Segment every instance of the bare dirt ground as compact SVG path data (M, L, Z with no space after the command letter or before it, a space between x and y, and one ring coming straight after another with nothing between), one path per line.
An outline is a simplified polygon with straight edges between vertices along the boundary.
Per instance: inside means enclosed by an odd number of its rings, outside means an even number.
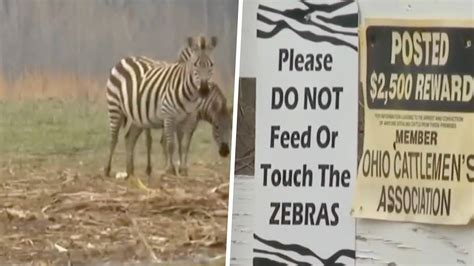
M133 189L127 182L105 178L101 175L87 174L79 168L62 167L53 165L64 158L49 158L55 162L46 162L40 159L30 158L2 162L0 173L2 177L0 200L0 258L3 263L41 263L56 265L66 265L69 260L75 265L89 265L93 263L118 262L148 262L185 260L214 257L225 253L227 198L226 177L217 175L206 165L193 165L194 177L180 177L156 176L149 185L156 190L148 193Z
M164 261L171 265L224 265L226 235L229 170L229 160L219 158L208 127L200 125L192 142L188 177L164 176L158 134L154 133L153 160L153 174L149 185L151 193L136 189L128 181L103 176L103 168L108 150L108 133L105 106L90 101L41 99L31 100L5 100L0 98L0 193L0 265L149 265ZM148 180L144 173L145 165L144 140L142 136L137 143L135 173L148 185ZM124 169L123 142L121 138L111 167L114 174Z

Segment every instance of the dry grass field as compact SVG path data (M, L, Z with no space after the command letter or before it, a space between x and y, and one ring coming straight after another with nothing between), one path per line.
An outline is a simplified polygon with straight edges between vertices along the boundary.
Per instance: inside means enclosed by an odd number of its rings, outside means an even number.
M161 132L155 130L153 148L153 174L149 184L152 192L144 192L133 187L126 181L103 176L103 167L107 157L109 138L103 81L85 80L66 74L42 73L34 72L10 82L0 77L0 259L2 265L109 265L143 263L149 264L161 261L182 261L181 265L207 265L211 263L224 264L222 258L213 262L209 260L225 253L229 167L229 159L220 159L212 139L209 125L201 123L195 135L191 146L188 178L163 175L163 162L159 140ZM145 141L143 135L137 142L135 172L147 184L148 180L145 175ZM121 137L112 166L112 175L125 169L124 146Z

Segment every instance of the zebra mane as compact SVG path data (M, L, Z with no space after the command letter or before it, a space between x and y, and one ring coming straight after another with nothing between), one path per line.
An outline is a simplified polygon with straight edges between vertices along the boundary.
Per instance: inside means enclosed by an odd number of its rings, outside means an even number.
M191 58L192 54L193 53L191 48L189 47L185 47L181 49L179 54L178 57L178 62L180 63L184 63L188 61Z
M189 37L187 38L188 46L191 47L197 48L201 50L211 50L215 48L217 44L218 40L219 39L215 36L212 36L208 41L201 33L201 35L194 37Z
M209 83L210 88L210 92L207 97L203 98L201 101L198 113L198 117L211 123L212 124L216 123L221 115L227 115L229 109L227 104L227 100L222 90L219 85L214 82Z
M184 63L188 61L191 57L193 53L193 49L198 49L202 51L206 51L205 50L209 51L213 49L217 44L217 37L215 36L211 37L209 41L203 36L201 35L199 36L194 38L192 37L188 37L187 42L188 40L188 45L182 48L181 49L178 55L178 62L180 63Z

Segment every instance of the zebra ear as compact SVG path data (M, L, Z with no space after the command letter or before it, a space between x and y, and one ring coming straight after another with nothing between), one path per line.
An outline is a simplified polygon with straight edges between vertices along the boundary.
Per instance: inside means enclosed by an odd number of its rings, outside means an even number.
M206 41L205 37L201 35L200 37L199 35L198 42L198 46L201 50L205 50L207 44Z
M195 44L194 39L193 37L187 37L187 42L189 47L193 49L195 48Z
M218 41L218 38L216 36L212 36L210 40L209 50L210 50L214 49L217 45Z

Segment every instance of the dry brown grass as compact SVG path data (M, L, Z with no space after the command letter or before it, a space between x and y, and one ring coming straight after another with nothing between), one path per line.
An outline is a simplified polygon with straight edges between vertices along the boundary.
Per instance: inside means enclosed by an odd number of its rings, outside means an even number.
M100 82L91 78L80 77L73 73L66 73L52 72L36 70L37 71L26 71L20 76L10 81L6 79L0 73L0 100L18 100L61 99L84 99L93 102L105 101L105 81Z
M156 142L153 150L154 172L150 187L154 189L151 194L140 192L119 180L102 176L104 162L108 149L108 138L106 109L93 103L105 104L105 81L84 78L70 73L54 73L42 71L30 71L12 81L6 80L0 74L0 100L5 100L0 106L0 149L3 156L0 156L0 237L0 262L5 263L19 263L26 265L33 262L39 265L67 265L70 261L75 265L92 265L105 262L127 264L142 262L151 266L155 256L162 261L184 261L183 265L211 265L208 258L222 255L225 251L227 212L227 187L229 168L229 160L219 160L208 126L198 128L190 147L190 177L170 177L162 174L159 146ZM143 141L137 144L136 161L137 175L143 177L145 158ZM113 172L124 168L123 145L118 145L113 164ZM232 92L232 88L222 85L224 90ZM215 265L223 265L221 257Z
M51 99L86 100L90 102L103 104L105 101L105 87L107 76L101 80L94 78L89 78L72 73L66 72L56 72L41 70L26 70L24 73L13 80L9 81L0 73L0 100L38 100ZM230 105L233 101L233 84L224 83L222 77L217 69L213 78L216 83L220 85L228 99Z
M75 161L82 157L56 156L53 161L43 158L0 161L0 236L0 260L4 263L18 263L29 266L32 262L44 265L68 265L69 261L74 265L99 265L103 263L146 263L150 265L158 261L167 261L186 260L188 265L209 265L209 258L221 255L225 250L228 190L226 172L222 171L223 165L194 164L192 169L195 176L186 178L182 177L164 176L156 173L151 181L152 193L144 193L128 186L126 182L111 178L106 178L93 171L89 166L63 162L64 160Z

